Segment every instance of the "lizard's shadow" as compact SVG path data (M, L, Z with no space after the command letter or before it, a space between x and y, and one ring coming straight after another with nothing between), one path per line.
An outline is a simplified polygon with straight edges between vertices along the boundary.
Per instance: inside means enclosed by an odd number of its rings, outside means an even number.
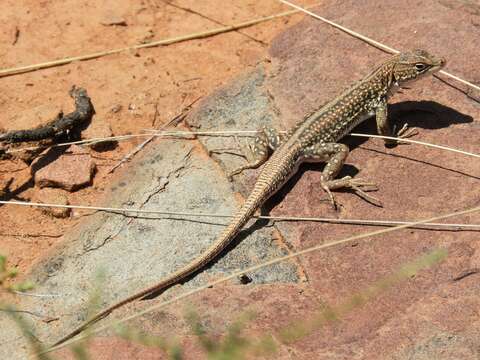
M388 115L392 126L396 126L397 130L401 128L407 123L410 127L433 130L436 129L446 128L453 124L460 124L473 122L473 118L456 110L433 101L407 101L388 105ZM377 134L375 118L371 118L353 129L353 132L369 134ZM359 137L347 136L341 142L347 144L351 150L352 150L364 143L369 139L365 137Z
M399 123L401 127L406 121L412 126L427 129L436 129L445 128L453 124L460 124L473 122L473 118L454 109L433 101L406 101L389 105L389 111L395 122Z
M391 125L401 129L406 122L411 127L427 129L435 129L446 128L452 124L467 123L473 122L473 118L456 110L433 101L406 101L389 105L388 109ZM262 214L267 215L277 205L281 202L284 198L292 189L305 172L310 171L321 171L325 165L324 163L303 163L295 175L270 199L264 205L262 209ZM353 132L369 134L377 134L375 118L371 118L354 128ZM350 150L353 150L369 140L365 137L359 137L347 136L340 141L348 146ZM337 178L348 176L355 177L359 172L358 168L348 163L348 158ZM468 176L475 177L471 175L459 172L459 171L442 167L443 169L450 170ZM344 190L340 189L335 192L352 192L348 189ZM410 158L410 160L424 162L421 160ZM400 156L390 153L389 155L396 156ZM437 165L432 165L436 167L441 167Z

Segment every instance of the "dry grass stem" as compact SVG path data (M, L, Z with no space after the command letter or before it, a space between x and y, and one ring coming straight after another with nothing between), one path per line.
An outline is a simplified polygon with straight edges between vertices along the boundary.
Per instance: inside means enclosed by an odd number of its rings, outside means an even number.
M144 141L133 150L126 155L114 166L107 173L112 173L119 167L126 162L132 157L142 150L142 149L156 137L155 135L152 135ZM184 107L184 109L177 115L158 129L158 131L164 129L172 124L178 124L178 122L182 121L188 113L193 105L201 98L198 97L188 105ZM158 110L156 105L155 110L155 114L154 118L158 114ZM155 119L154 119L153 123L155 123Z
M311 16L328 24L344 32L369 44L385 52L398 55L399 51L359 33L340 25L321 16L300 6L294 4L286 0L277 0L282 3ZM439 72L440 73L462 83L463 84L480 91L480 87L474 84L455 75L449 73L441 69Z
M464 210L450 213L416 221L408 225L401 225L391 228L374 231L345 238L309 248L253 266L233 273L218 280L214 281L178 296L171 299L152 306L135 314L126 317L120 320L113 321L103 326L98 327L92 330L90 335L99 333L114 326L117 326L133 319L164 307L168 305L192 296L204 290L236 278L244 274L253 272L265 267L269 266L294 258L331 247L354 241L384 234L407 228L413 225L418 225L432 222L456 216L464 215L480 211L480 206ZM52 352L72 344L85 338L87 335L80 335L75 338L68 341L58 346L49 348L46 352ZM385 240L385 237L380 238Z
M89 144L98 142L115 140L119 141L124 140L129 140L134 138L155 136L160 137L172 137L186 139L193 139L192 136L222 136L229 137L233 136L248 137L253 137L259 132L256 130L245 130L213 131L167 131L159 132L155 130L150 130L151 134L138 134L124 135L102 138L96 138L64 143L56 144L49 147L57 147L74 145ZM446 146L433 144L431 143L413 140L406 138L400 138L369 134L351 133L350 136L375 138L396 140L400 143L410 143L444 150L478 158L480 158L480 154L465 151ZM36 146L6 151L6 153L13 153L28 150L33 150L39 148Z
M205 31L175 37L151 42L149 43L114 49L87 54L73 57L69 57L47 62L24 66L11 68L0 70L0 78L2 77L24 73L68 64L72 62L89 60L99 58L106 56L145 48L170 45L176 43L195 39L199 39L208 37L223 33L234 31L268 21L295 14L301 10L293 10L242 22L234 25L226 26Z
M467 230L471 231L480 230L480 224L442 223L424 223L416 226L414 221L379 220L357 219L344 219L292 216L252 216L252 218L279 221L295 221L322 222L338 224L364 225L371 226L391 226L404 225L421 229L430 230L452 230L456 231L463 230ZM60 208L78 209L109 212L114 213L128 213L151 214L170 216L195 217L230 218L234 215L207 213L179 212L170 211L152 210L125 208L103 207L79 205L67 205L29 202L11 201L6 201L0 200L0 204L37 207ZM170 220L183 220L185 219L167 218ZM165 219L165 218L153 217L150 219Z

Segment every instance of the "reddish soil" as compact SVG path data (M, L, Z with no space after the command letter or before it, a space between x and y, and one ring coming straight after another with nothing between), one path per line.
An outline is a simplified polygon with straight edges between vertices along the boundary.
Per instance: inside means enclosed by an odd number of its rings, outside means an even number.
M204 97L216 88L263 59L268 45L274 36L304 16L296 14L241 30L207 38L167 46L124 53L29 73L2 78L0 97L0 128L8 130L34 127L53 118L58 111L70 112L74 108L68 92L72 85L84 87L92 98L96 112L93 122L106 122L115 135L139 133L143 130L161 126L180 113L183 108L199 97ZM5 0L0 15L0 69L9 68L44 62L69 56L75 56L203 31L256 18L290 10L275 2L242 1L219 7L220 2L175 1L176 7L159 0L139 1L128 0L95 2L78 0L55 2L26 0L20 1ZM1 206L0 211L0 252L8 257L10 264L18 267L20 272L26 272L36 260L43 257L86 212L76 211L67 219L54 218L35 208ZM121 167L111 174L107 171L144 139L120 142L116 149L100 153L92 152L98 170L92 186L70 193L68 197L71 204L95 205L100 203L99 197L115 176L122 172ZM0 182L13 176L14 180L10 187L15 199L28 201L33 200L38 189L28 184L31 176L29 167L20 160L0 161ZM119 22L125 20L126 26L104 24ZM201 16L180 8L194 9Z

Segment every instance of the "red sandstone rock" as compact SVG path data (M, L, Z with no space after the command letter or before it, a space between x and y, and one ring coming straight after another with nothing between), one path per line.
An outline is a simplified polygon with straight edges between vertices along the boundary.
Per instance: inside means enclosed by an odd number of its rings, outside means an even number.
M97 119L92 121L90 125L82 133L82 139L90 139L107 138L113 135L111 127L108 123L101 119ZM87 146L96 151L103 151L112 149L116 147L117 143L116 141L104 141L90 144Z
M34 173L35 184L41 188L48 187L56 187L64 189L68 191L74 191L91 184L95 170L95 164L86 150L76 145L70 147L68 151L55 160ZM39 166L41 161L45 161L44 156L32 163L32 169Z
M68 199L66 194L62 189L45 188L38 191L35 195L34 201L37 202L47 204L69 205ZM70 215L71 209L67 208L44 207L46 208L40 208L42 212L43 212L58 218L65 218Z

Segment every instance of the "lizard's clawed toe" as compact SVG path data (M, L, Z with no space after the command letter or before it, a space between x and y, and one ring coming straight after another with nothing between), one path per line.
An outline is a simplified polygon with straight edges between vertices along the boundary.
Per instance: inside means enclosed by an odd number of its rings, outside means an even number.
M375 183L359 178L353 178L349 176L342 177L344 178L329 181L321 185L325 192L327 193L334 208L334 209L338 209L337 204L331 192L331 190L344 188L348 188L353 190L357 195L361 197L365 200L377 206L381 207L383 206L380 200L372 196L367 194L367 192L377 191L378 187Z
M399 140L385 140L385 144L389 147L391 147L402 144L402 145L409 144L408 142L402 142L401 139L405 139L418 135L418 131L416 129L409 127L408 123L405 123L401 129L397 132L395 128L393 132L398 139Z
M378 186L374 183L367 180L362 179L358 178L354 178L349 181L350 188L351 187L355 187L359 188L359 187L363 188L366 187L369 189L363 189L364 192L377 191L379 190Z
M396 136L401 139L404 139L412 137L418 135L418 130L417 130L413 128L409 127L408 123L405 123L401 129L396 133Z
M378 191L378 187L375 183L359 178L353 178L348 181L347 187L350 187L357 195L361 197L365 200L377 206L382 207L383 206L380 200L372 196L367 194L367 192Z
M354 185L351 186L351 187L354 192L359 196L368 202L380 207L383 207L383 205L381 201L377 198L367 194L367 191L376 191L374 190L363 190L360 188Z

